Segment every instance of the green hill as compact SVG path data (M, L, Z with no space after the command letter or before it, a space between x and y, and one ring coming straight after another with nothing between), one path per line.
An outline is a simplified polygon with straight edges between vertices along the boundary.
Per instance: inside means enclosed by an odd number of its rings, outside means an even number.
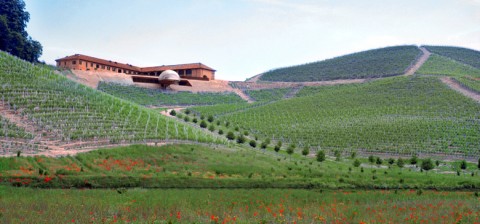
M4 107L35 127L39 133L30 133L35 134L41 133L41 138L51 140L67 142L74 140L107 140L111 142L175 139L183 139L205 141L211 141L210 137L189 126L185 126L171 119L161 115L156 111L147 109L138 105L109 95L74 82L54 72L46 67L36 66L0 51L0 92Z
M427 46L429 45L425 46L424 47L431 52L439 55L444 56L462 63L476 68L480 70L480 51L478 51L470 49L458 47L442 46Z
M480 156L480 105L449 88L435 77L395 77L359 84L317 87L306 87L298 93L298 97L291 99L254 107L237 110L233 113L225 113L226 107L212 107L218 111L218 119L228 121L231 127L237 126L263 138L267 138L332 150L358 150L406 153L430 152L435 153L443 152L452 153L456 152ZM207 113L214 114L215 110L205 109Z
M435 75L461 76L469 76L480 77L480 69L467 65L446 57L435 54L432 54L428 60L422 65L419 70L417 70L416 74Z
M396 46L394 47L389 47L360 52L330 59L306 64L276 69L264 73L260 78L261 81L271 81L298 82L319 81L341 79L375 78L399 75L404 73L406 69L410 66L421 53L417 46Z

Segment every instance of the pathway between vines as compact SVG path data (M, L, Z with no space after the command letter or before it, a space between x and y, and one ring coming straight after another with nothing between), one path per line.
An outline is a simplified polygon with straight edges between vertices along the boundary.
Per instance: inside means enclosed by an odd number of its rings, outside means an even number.
M426 48L422 47L418 48L422 51L422 54L416 61L413 65L409 67L405 73L406 76L410 76L412 75L427 61L431 54Z
M441 80L443 83L447 85L454 90L464 95L465 96L470 98L474 100L479 103L480 103L480 94L466 88L456 81L451 78L452 77L442 77Z

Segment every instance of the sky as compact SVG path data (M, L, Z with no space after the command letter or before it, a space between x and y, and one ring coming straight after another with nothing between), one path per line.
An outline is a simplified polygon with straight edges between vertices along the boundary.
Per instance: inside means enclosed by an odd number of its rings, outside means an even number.
M217 70L216 79L241 81L258 74L276 68L322 60L364 50L399 45L445 45L466 47L480 51L480 0L295 0L91 0L24 0L31 19L27 27L28 34L43 45L43 56L39 59L53 65L56 59L77 53L139 66L153 66L200 62Z

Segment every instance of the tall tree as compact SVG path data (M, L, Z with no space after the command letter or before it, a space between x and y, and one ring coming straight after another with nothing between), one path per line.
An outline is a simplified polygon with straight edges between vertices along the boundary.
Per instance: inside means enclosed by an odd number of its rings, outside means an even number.
M0 50L6 51L25 60L32 62L37 62L42 53L42 46L39 42L32 39L28 34L26 30L26 27L30 17L29 13L25 11L25 4L23 0L0 0Z

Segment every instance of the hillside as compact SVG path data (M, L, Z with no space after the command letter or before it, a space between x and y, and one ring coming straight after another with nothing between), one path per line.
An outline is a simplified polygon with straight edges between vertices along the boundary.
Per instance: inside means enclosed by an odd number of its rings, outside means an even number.
M441 56L437 54L432 54L430 57L419 70L417 70L416 74L433 75L444 75L461 77L462 76L467 76L480 77L480 69L464 64L447 57ZM480 54L478 59L480 61Z
M431 52L451 59L473 67L479 69L480 69L480 51L478 51L470 49L458 47L444 46L427 46L429 45L425 46L424 47Z
M160 115L157 111L147 109L134 103L128 102L79 84L55 73L47 67L36 66L18 59L0 51L0 81L1 85L0 92L2 96L1 106L2 116L21 128L25 129L35 138L30 141L19 139L15 147L2 147L2 154L7 153L11 150L16 150L33 152L46 149L63 149L81 147L85 145L98 146L104 144L118 143L122 142L126 143L138 141L160 141L168 139L183 139L203 141L211 141L210 137L189 126L185 126L173 120ZM21 137L25 134L19 132L17 137ZM4 128L4 133L9 131Z
M480 155L480 126L479 117L480 105L458 93L450 89L435 77L396 77L373 81L368 83L325 87L306 87L299 92L298 97L258 106L243 107L229 111L227 107L216 107L194 108L194 110L208 114L217 114L217 119L230 122L232 126L238 126L256 135L273 139L330 150L390 152L404 154L424 152L435 153L447 153L452 154L459 153L476 156Z
M276 69L266 72L260 77L260 81L271 81L275 82L279 81L288 82L303 82L320 81L340 79L350 79L373 78L385 77L399 75L403 74L421 53L420 49L415 46L395 46L361 52L338 57L326 60L295 66Z

